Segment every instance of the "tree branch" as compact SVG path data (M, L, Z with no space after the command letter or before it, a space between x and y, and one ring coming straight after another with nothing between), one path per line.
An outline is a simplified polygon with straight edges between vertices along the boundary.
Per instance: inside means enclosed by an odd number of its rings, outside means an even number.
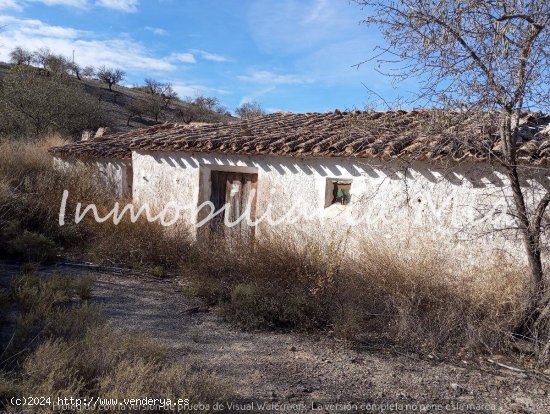
M533 227L533 231L536 237L540 237L541 229L542 222L544 215L546 209L550 203L550 191L545 194L545 195L540 201L537 206L534 215L533 221L532 223Z

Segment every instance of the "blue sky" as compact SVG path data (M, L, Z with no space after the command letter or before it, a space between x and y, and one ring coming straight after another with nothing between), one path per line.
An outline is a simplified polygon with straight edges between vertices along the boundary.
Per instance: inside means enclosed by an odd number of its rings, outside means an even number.
M33 50L43 46L69 56L75 51L75 60L84 65L119 67L127 72L126 85L141 83L146 76L172 83L181 97L203 94L217 97L231 112L242 102L256 100L270 112L280 110L296 112L321 111L351 108L364 108L369 98L363 83L390 101L398 95L388 79L376 72L372 64L365 64L358 69L351 67L372 54L374 46L384 43L376 29L358 24L367 14L346 0L51 0L0 0L0 60L7 61L9 51L17 45ZM401 85L400 95L407 95L407 85ZM408 88L414 91L414 83L409 83Z

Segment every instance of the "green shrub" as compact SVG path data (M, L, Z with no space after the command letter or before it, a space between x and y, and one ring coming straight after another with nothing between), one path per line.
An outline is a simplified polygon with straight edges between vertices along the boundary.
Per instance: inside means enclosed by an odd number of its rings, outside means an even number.
M7 251L9 255L17 259L27 261L39 263L46 262L51 262L55 260L57 252L55 243L44 235L25 230L22 233L7 243Z
M77 296L82 300L87 300L91 298L94 285L95 285L96 281L95 277L91 275L86 275L84 276L76 277L73 282L74 290Z
M56 273L48 277L41 277L32 273L28 273L14 278L12 282L12 288L14 296L23 313L28 313L33 311L47 313L48 310L58 305L69 303L73 293L72 280L70 277Z
M26 347L28 343L33 341L38 334L56 338L66 338L81 337L91 328L101 325L104 321L100 306L88 303L76 304L72 302L75 292L78 294L81 281L77 278L59 274L54 274L50 276L38 276L34 274L24 274L13 279L12 284L13 295L20 311L17 317L15 345Z
M77 338L86 334L89 329L99 326L104 323L104 318L100 305L92 304L86 302L76 306L56 308L44 317L42 321L44 325L44 333L49 336L56 338Z

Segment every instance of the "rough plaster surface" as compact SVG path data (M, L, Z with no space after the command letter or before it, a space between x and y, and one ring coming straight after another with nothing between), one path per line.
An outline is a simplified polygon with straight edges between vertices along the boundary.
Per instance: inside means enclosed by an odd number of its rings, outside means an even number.
M231 156L227 155L150 152L133 152L133 198L136 203L147 203L155 211L161 210L169 203L189 207L180 211L179 227L183 226L196 235L194 225L197 221L197 212L192 209L210 198L210 170L238 171L258 174L256 218L266 217L268 211L271 219L280 219L286 215L296 222L271 226L261 222L256 232L257 238L272 233L281 233L288 237L311 237L322 241L344 239L352 251L358 251L362 240L382 238L405 247L427 241L453 250L462 258L475 258L488 253L513 258L523 257L521 240L516 231L502 230L513 225L508 206L511 202L510 191L505 174L495 166L479 163L437 165L418 162L408 163L397 160L388 162L349 158L310 158L300 159L276 156ZM335 178L352 180L350 205L344 207L335 205L325 208L327 181ZM544 171L531 175L525 186L528 198L537 197L544 188L550 188L550 172ZM350 224L350 220L360 221L356 224Z
M131 161L112 159L103 159L87 162L69 160L57 157L54 157L54 165L58 168L63 169L74 168L78 168L78 165L84 165L88 167L92 166L97 169L100 184L113 193L114 197L130 196L132 191L132 172Z

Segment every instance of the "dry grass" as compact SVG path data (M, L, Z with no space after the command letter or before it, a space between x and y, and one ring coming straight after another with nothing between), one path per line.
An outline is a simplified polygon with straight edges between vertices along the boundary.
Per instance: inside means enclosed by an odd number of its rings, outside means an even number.
M192 281L189 291L212 304L220 304L225 315L245 328L326 329L347 340L354 342L375 341L392 342L414 350L494 350L507 349L513 327L521 317L526 289L524 270L498 263L487 263L479 267L457 266L461 258L437 250L427 241L417 243L415 248L401 248L376 239L365 240L352 258L346 258L347 248L338 241L322 246L303 238L274 238L230 249L223 243L191 246L185 238L167 236L160 225L140 221L134 224L124 221L117 226L110 223L98 224L89 218L77 225L68 219L66 226L58 227L57 216L63 188L71 193L66 211L72 212L77 201L97 204L102 214L112 207L113 199L98 184L97 172L84 166L70 172L54 169L46 148L61 142L59 137L51 137L38 142L0 142L0 155L4 162L0 164L0 252L22 260L43 261L52 259L54 250L100 263L147 267L160 276L181 265ZM78 296L88 298L89 289L83 285ZM32 331L34 320L30 311L27 323ZM34 294L30 286L25 295Z
M120 265L169 268L175 266L187 253L188 242L180 237L176 239L167 237L162 226L157 223L150 223L141 219L132 224L127 216L116 227L112 222L96 223L90 214L79 224L74 223L74 214L77 201L85 206L91 203L97 205L100 215L105 215L116 201L100 183L97 168L81 164L76 169L65 170L54 168L52 157L47 152L48 147L64 144L63 140L56 135L37 141L0 141L0 225L0 256L21 261L42 262L53 260L58 252L63 248L63 254L87 259L99 263ZM67 203L65 226L58 226L58 218L63 190L68 190L69 196ZM130 200L117 200L123 205Z
M495 263L479 267L452 268L453 260L427 245L418 245L416 251L401 249L378 241L364 242L359 253L353 258L346 257L344 247L336 243L322 247L313 242L292 242L290 238L274 238L229 251L225 245L220 244L214 249L205 250L197 248L188 266L191 270L187 276L192 280L190 291L212 303L220 303L224 316L247 329L268 328L326 329L349 341L394 343L415 351L493 351L508 348L512 329L520 318L526 285L522 269Z
M152 339L142 335L117 332L105 324L100 307L78 299L81 294L81 280L61 275L42 277L27 273L15 279L12 285L12 293L20 311L17 323L18 337L0 364L0 409L17 409L1 405L14 396L38 395L52 398L63 397L86 398L97 396L104 398L154 398L189 399L194 403L213 403L228 395L227 387L220 384L210 373L202 371L191 358L182 362L173 360L167 350ZM51 412L51 407L45 406L43 410L38 412Z
M163 398L180 399L189 398L192 402L212 403L225 396L227 392L209 373L201 371L193 361L177 362L168 357L166 350L146 337L117 333L108 328L102 327L88 331L82 339L72 340L49 340L40 345L24 362L20 376L20 392L32 394L59 397L68 396L81 397L100 396L104 398Z

